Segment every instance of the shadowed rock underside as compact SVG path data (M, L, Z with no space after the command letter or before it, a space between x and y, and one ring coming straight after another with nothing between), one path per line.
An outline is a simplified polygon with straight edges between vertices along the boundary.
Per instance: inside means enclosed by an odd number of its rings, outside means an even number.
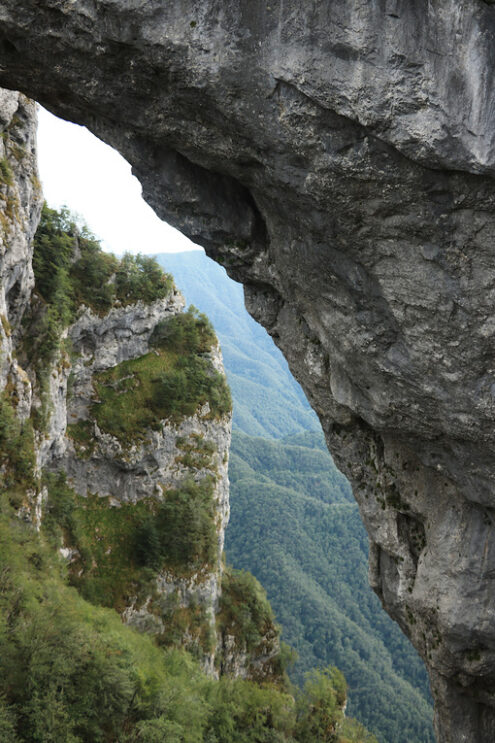
M245 286L247 308L272 334L319 415L336 462L350 479L370 536L370 578L387 611L397 620L428 664L436 706L436 731L440 742L492 741L495 736L495 564L493 468L495 393L494 315L495 287L495 195L494 58L495 8L482 0L386 0L335 2L192 0L170 3L134 0L50 0L41 6L34 0L3 0L0 9L0 84L26 93L56 113L85 125L123 153L142 182L145 197L159 214L201 244Z

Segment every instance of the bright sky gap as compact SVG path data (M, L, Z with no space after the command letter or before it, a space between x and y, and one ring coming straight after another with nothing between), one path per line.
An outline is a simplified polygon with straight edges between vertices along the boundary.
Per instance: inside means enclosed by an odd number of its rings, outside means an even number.
M90 133L86 128L61 120L40 107L39 112L38 146L40 176L46 201L53 208L67 207L82 218L101 243L104 250L118 254L126 252L150 254L200 249L174 228L160 220L142 198L140 182L132 175L129 163L117 152Z

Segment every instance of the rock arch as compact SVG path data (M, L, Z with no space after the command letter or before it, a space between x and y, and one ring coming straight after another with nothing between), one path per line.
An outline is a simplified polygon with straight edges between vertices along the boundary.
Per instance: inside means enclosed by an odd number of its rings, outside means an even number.
M278 342L321 420L335 460L351 480L370 536L370 578L387 611L398 621L428 663L436 705L436 729L441 742L492 741L495 736L495 567L493 459L495 396L494 320L495 278L494 86L493 81L495 10L482 0L335 2L188 0L166 3L159 0L4 0L0 9L0 85L23 91L59 115L83 124L125 154L142 183L145 197L158 213L201 244L245 286L247 307Z

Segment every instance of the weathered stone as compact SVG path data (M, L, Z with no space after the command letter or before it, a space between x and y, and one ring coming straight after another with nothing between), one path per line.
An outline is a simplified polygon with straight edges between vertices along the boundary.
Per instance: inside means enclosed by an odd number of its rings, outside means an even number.
M85 124L124 153L142 181L147 200L165 217L199 242L245 284L248 308L272 333L319 414L335 459L351 480L371 537L371 578L386 607L413 640L427 662L437 705L436 729L441 742L493 741L495 725L495 584L493 463L495 395L493 340L495 200L494 55L495 12L490 3L473 0L393 0L233 2L222 0L143 3L137 0L49 0L3 0L0 10L0 83L26 92L59 114Z
M7 384L15 393L18 414L23 420L29 416L31 405L31 383L14 356L15 342L19 335L20 323L30 298L34 282L31 262L32 256L32 238L38 222L41 203L41 191L37 175L36 146L36 127L35 104L21 94L0 89L0 390Z
M96 316L89 308L82 308L77 319L67 330L73 357L65 366L59 363L50 376L51 413L42 449L42 464L45 468L65 472L76 493L83 496L94 494L108 499L110 509L151 498L161 501L167 489L179 488L188 477L200 482L205 478L212 478L216 530L218 538L215 562L185 579L169 571L159 571L153 583L154 599L134 600L123 610L122 616L128 624L152 634L161 634L167 631L167 620L160 608L162 602L168 609L167 596L173 595L176 610L200 607L212 638L216 638L216 624L223 568L224 533L229 517L228 457L231 433L231 414L212 419L208 403L200 406L194 415L185 417L178 424L163 419L158 430L149 428L134 440L130 437L119 438L101 430L91 413L92 406L99 403L93 380L98 373L153 352L149 340L158 323L182 312L185 306L184 297L174 288L167 297L148 304L139 302L125 306L115 306L103 317ZM206 673L218 677L215 660L219 647L215 640L207 653L188 628L181 641L184 646L195 651ZM200 442L208 447L209 458L196 467L184 462L184 441L197 448ZM72 437L70 426L82 422L91 427L91 439L86 447ZM215 345L208 354L212 367L224 375L220 348ZM69 395L66 388L69 372L71 380Z

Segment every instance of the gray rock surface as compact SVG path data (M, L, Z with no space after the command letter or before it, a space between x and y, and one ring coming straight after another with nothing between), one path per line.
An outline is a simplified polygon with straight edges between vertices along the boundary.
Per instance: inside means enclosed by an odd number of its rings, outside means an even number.
M65 364L58 363L50 376L51 415L42 451L50 453L41 458L46 468L65 472L74 490L81 496L94 494L106 499L110 508L151 498L163 499L165 490L179 488L188 477L200 482L205 478L212 478L216 529L218 537L215 563L186 578L164 571L158 573L152 584L153 595L133 599L122 612L124 621L142 631L157 635L166 632L171 609L178 610L200 607L212 638L216 638L216 615L218 611L223 567L224 534L229 516L228 458L231 434L231 414L211 419L209 404L201 405L193 416L186 417L177 423L162 420L159 430L149 429L135 440L121 439L101 430L91 413L91 406L99 402L93 379L99 373L152 352L149 339L158 323L182 312L186 306L183 296L174 288L168 297L149 304L139 302L125 306L115 306L102 318L85 306L67 332L73 357ZM220 644L214 640L206 653L188 627L185 631L180 644L195 651L205 671L214 677L218 677L215 659ZM200 440L210 453L209 461L195 467L184 461L184 442L196 450ZM85 445L72 436L70 426L82 422L90 425L91 441ZM224 375L220 347L214 346L209 354L212 367ZM67 393L67 381L70 375L70 394Z
M159 213L206 247L246 288L247 307L276 338L322 421L332 453L353 484L371 540L370 576L387 610L399 622L424 657L432 678L438 740L443 743L490 742L495 738L495 666L494 415L495 411L494 304L495 299L494 66L495 7L481 0L359 0L330 2L195 0L171 3L134 0L3 1L0 8L0 84L26 92L59 114L85 124L123 152L143 183L145 196Z
M41 206L41 191L37 175L36 146L36 125L35 104L19 93L0 89L0 390L7 385L16 391L18 415L24 419L29 416L31 404L31 383L15 358L15 343L18 339L22 317L29 301L34 283L31 261L32 255L32 238L37 225Z

